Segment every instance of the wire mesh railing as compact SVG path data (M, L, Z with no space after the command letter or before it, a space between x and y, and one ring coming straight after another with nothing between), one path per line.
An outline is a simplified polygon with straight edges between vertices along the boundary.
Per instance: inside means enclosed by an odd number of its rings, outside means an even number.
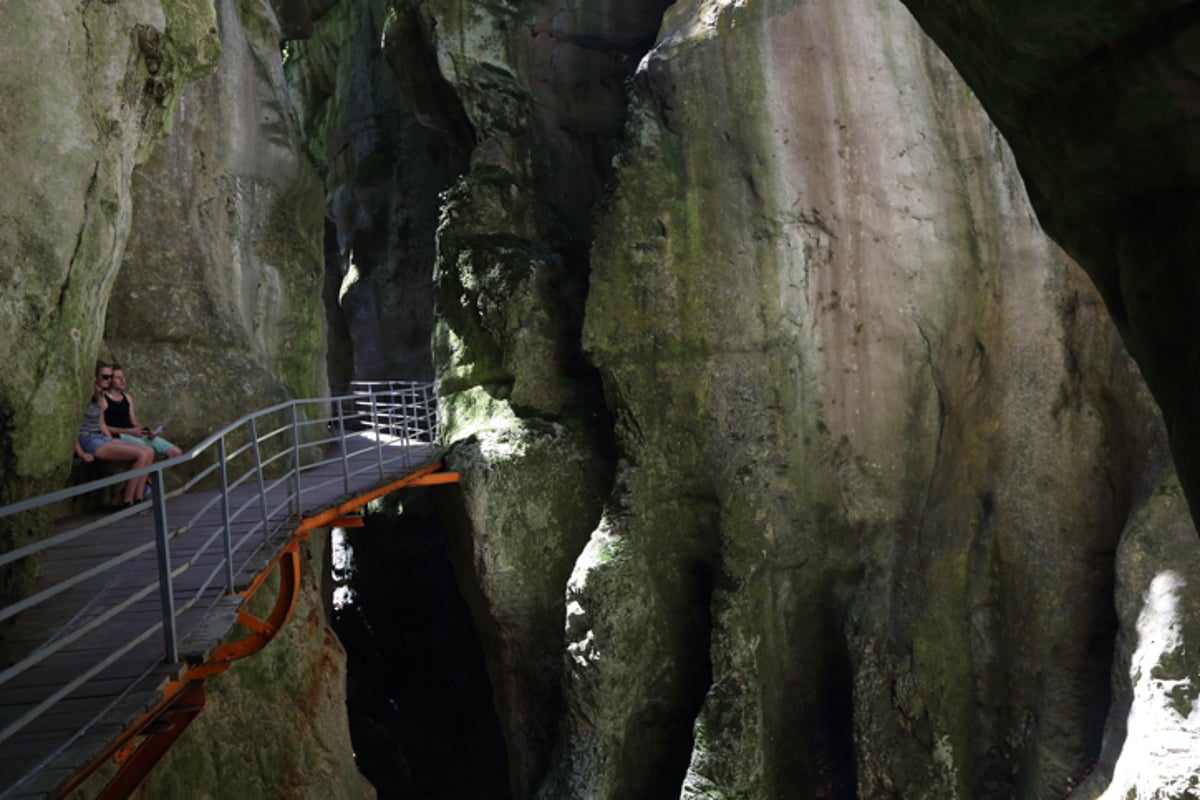
M9 626L72 594L87 598L67 622L26 643L4 640L0 692L62 651L89 638L104 640L106 626L141 609L157 595L159 612L105 643L95 658L64 677L17 715L7 714L0 722L0 747L93 678L158 634L162 638L161 665L181 662L180 639L198 627L221 599L237 590L237 580L272 547L272 535L301 514L304 493L319 491L350 494L352 481L366 473L385 479L384 446L404 445L407 459L410 445L428 445L430 450L438 444L436 391L432 383L389 381L354 383L348 395L285 402L248 415L224 427L179 457L1 507L0 521L59 508L85 495L105 491L143 473L149 475L152 501L111 513L84 515L76 525L0 555L0 569L8 569L25 559L42 560L51 549L77 546L82 554L76 566L44 575L31 595L0 606L0 626ZM157 561L153 576L129 586L130 563ZM128 524L131 516L153 511L153 536L131 534L149 527ZM165 474L189 476L169 492ZM172 555L172 547L187 533L187 553ZM177 624L188 613L189 630L180 632ZM98 537L113 536L112 546L98 546Z

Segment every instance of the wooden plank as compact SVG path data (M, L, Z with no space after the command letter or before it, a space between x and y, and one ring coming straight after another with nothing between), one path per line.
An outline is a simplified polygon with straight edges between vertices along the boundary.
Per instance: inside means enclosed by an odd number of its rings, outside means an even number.
M63 753L53 760L49 767L40 771L21 788L25 797L43 797L56 795L61 786L82 766L99 756L122 731L121 725L107 724L96 728L66 748Z
M208 658L237 624L237 613L244 599L238 596L227 596L211 613L182 640L179 647L181 658L188 660L202 660Z
M74 770L60 769L43 769L26 785L21 787L12 796L12 800L43 800L57 795L59 788L65 784L74 773Z

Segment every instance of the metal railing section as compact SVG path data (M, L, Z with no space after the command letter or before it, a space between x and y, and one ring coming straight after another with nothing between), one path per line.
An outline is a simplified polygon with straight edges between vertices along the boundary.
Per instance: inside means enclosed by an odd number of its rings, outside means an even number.
M348 395L289 401L245 416L215 432L182 456L1 507L0 519L40 509L121 484L142 473L151 475L154 539L137 543L0 609L1 624L97 577L108 576L106 589L121 584L120 566L154 551L158 564L157 580L140 586L125 587L122 597L105 590L108 608L87 608L29 652L0 671L0 688L71 644L83 638L157 592L161 602L162 616L117 644L27 712L0 729L1 744L144 641L162 631L164 662L179 663L181 636L176 621L219 587L224 590L202 610L192 631L223 596L236 591L236 579L270 542L273 534L301 513L302 491L342 482L341 492L349 493L351 478L373 469L384 479L384 442L438 445L436 389L431 382L354 382ZM109 514L0 555L0 568L87 536L99 536L123 519L147 510L145 503ZM215 494L187 518L176 522L171 518L172 501L197 487L217 489ZM171 563L170 543L189 530L205 536L193 554L184 563ZM178 488L167 493L164 474L186 467L197 471ZM317 467L340 463L339 476L311 486ZM180 576L194 568L199 583L181 595L177 590ZM353 462L373 448L380 454L352 470ZM245 491L234 496L236 488L252 486L247 500Z

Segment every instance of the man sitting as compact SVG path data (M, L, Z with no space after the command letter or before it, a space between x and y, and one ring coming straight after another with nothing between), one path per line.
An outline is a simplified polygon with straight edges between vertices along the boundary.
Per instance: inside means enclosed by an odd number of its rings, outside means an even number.
M104 414L104 420L110 431L124 440L144 444L154 449L156 453L171 458L182 454L181 449L147 427L141 425L137 420L132 399L126 392L126 380L123 370L119 364L113 364L110 388L103 393L107 402Z

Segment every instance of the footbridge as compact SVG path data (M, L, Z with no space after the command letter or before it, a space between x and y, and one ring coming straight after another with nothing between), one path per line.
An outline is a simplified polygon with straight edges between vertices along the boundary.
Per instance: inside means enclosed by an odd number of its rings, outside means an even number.
M267 645L292 614L300 584L298 546L316 528L362 524L357 512L370 501L398 488L457 481L458 475L441 467L435 387L424 382L354 383L350 395L286 402L240 418L179 457L0 508L0 525L33 531L38 541L0 554L0 575L38 574L32 593L0 608L0 799L64 797L100 767L115 761L118 767L99 798L128 797L205 705L205 681ZM148 473L153 499L113 513L85 511L132 476ZM273 571L279 571L278 594L266 619L251 615L247 605Z

